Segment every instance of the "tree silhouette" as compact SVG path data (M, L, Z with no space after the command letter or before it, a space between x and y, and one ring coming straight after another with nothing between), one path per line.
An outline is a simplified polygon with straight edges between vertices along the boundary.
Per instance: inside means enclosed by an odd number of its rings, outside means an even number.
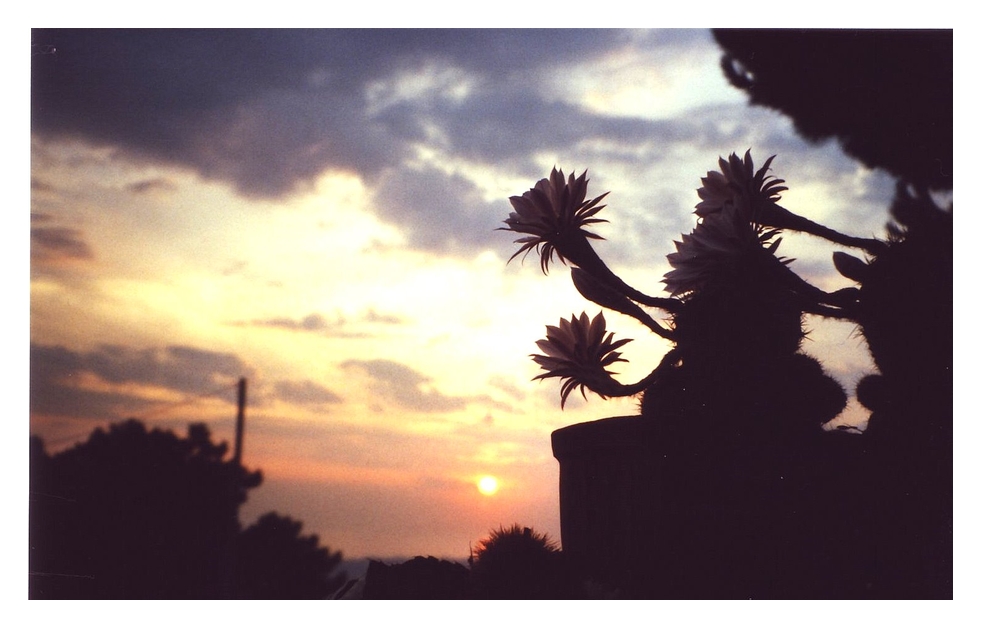
M273 512L262 515L252 526L244 530L240 536L238 548L238 564L236 575L238 597L245 599L324 599L332 592L345 583L346 576L343 572L333 573L342 560L341 552L331 552L328 548L320 546L317 535L301 536L302 523Z
M192 423L185 438L158 429L148 430L139 420L132 419L94 431L86 442L54 455L48 455L40 438L32 435L30 467L30 598L38 599L221 599L266 593L253 585L260 570L290 564L296 576L289 581L293 594L279 588L278 596L303 596L325 585L323 574L309 568L327 551L317 548L316 539L298 537L299 527L288 527L286 537L276 539L279 556L263 563L254 548L256 540L269 539L266 529L281 522L297 523L272 515L242 534L237 511L250 490L262 482L260 471L251 472L227 458L227 445L213 443L207 426ZM333 570L335 554L320 567ZM240 571L245 577L244 584L236 581Z
M774 108L793 118L797 132L812 142L837 137L846 152L871 167L880 167L913 184L934 189L952 189L953 123L953 30L821 30L777 29L773 30L715 30L715 38L726 52L721 65L730 82L748 92L752 104Z

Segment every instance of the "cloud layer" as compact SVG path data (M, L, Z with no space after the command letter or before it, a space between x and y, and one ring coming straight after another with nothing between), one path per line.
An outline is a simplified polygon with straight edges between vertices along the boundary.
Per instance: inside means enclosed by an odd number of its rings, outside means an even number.
M703 154L707 170L717 155L749 148L780 154L779 168L808 148L774 112L746 108L744 95L726 87L718 63L720 52L706 31L538 30L69 30L35 29L32 34L34 45L54 52L32 57L32 128L36 137L50 140L79 139L146 162L176 166L230 186L243 196L276 199L311 189L323 172L351 172L365 182L371 194L371 212L401 231L410 247L451 256L501 245L493 230L508 213L507 196L523 191L490 189L478 172L521 179L528 188L548 171L542 162L559 158L566 171L589 168L634 181L631 189L614 190L623 232L640 239L647 230L679 234L690 229L693 192L705 170L680 176L679 165ZM626 81L641 80L654 95L650 106L621 109L594 103L618 94L590 93L582 79L585 68ZM86 254L78 231L38 227L38 254ZM694 101L686 102L688 83L676 77L686 71L714 75ZM856 168L853 163L821 150L807 154L808 161L827 169ZM172 189L166 178L151 177L128 186L136 194ZM611 252L612 261L637 263L641 242L629 242ZM685 115L658 114L661 101L671 101Z
M32 56L32 118L34 132L45 137L80 137L95 144L120 148L140 157L185 166L206 177L228 181L244 194L278 197L328 169L352 170L367 177L399 162L424 129L400 104L412 103L410 86L399 85L399 76L440 66L462 69L475 84L491 76L494 81L610 47L625 37L618 31L572 31L559 38L535 31L383 30L36 30L32 31L33 44L51 52ZM474 109L472 105L457 110L457 125L480 113L484 129L491 130L503 114L514 124L538 109L536 100L525 98ZM438 92L432 106L446 107ZM390 105L378 107L385 94ZM527 123L548 115L543 111Z

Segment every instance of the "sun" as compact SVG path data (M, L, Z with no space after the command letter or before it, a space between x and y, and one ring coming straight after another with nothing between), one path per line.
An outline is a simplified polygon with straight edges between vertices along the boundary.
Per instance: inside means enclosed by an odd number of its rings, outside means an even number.
M486 475L479 478L477 485L478 490L484 495L489 496L493 495L498 491L499 485L498 479L491 475Z

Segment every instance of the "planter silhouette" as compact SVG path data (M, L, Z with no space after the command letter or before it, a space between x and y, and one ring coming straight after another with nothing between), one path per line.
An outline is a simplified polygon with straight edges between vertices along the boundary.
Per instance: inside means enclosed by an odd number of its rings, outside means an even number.
M560 504L562 547L567 561L582 579L601 584L608 594L640 599L830 599L896 596L877 585L876 537L887 530L869 519L878 492L870 482L866 438L841 432L817 432L793 441L770 440L759 433L740 431L712 437L685 435L647 417L625 416L576 424L552 432L552 450L560 465Z
M552 432L552 452L560 464L560 509L563 552L572 567L582 575L613 589L633 595L650 574L650 560L654 555L659 513L657 503L661 479L659 461L654 454L654 423L639 416L609 418L569 426Z

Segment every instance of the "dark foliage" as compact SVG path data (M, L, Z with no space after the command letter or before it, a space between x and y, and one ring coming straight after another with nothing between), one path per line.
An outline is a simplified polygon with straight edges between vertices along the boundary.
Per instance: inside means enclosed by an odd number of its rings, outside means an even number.
M922 596L948 598L952 596L953 509L953 237L952 214L937 207L927 195L913 195L901 185L892 207L891 237L888 248L865 265L849 269L861 283L858 320L880 373L867 376L857 386L858 400L872 411L866 435L874 458L872 488L880 506L873 523L874 545L885 559L880 574L884 590L892 597Z
M237 510L246 499L247 491L261 484L261 472L251 472L226 458L227 445L214 443L205 424L191 424L185 438L157 429L150 431L139 421L133 419L94 431L86 442L54 455L48 455L40 438L31 437L30 482L30 598L35 599L224 599L256 594L273 596L273 590L256 585L257 573L284 569L287 562L297 575L294 593L274 592L292 597L319 590L316 584L298 584L300 574L323 581L320 568L333 566L334 555L320 565L324 553L308 538L298 537L299 527L288 527L277 535L277 523L290 521L269 515L242 535ZM253 548L256 543L276 543L277 555L264 555ZM240 572L246 577L241 590L236 578ZM239 549L238 569L233 569Z
M394 565L390 565L374 560L370 561L364 580L363 599L388 600L458 600L467 598L467 582L469 574L467 568L460 564L435 558L418 556L406 562Z
M561 551L546 535L540 534L529 528L516 525L496 530L480 542L474 552L471 574L471 596L478 599L508 599L521 600L544 599L568 599L574 597L574 583L565 567Z
M342 559L342 555L320 546L317 535L301 536L302 523L276 513L266 513L254 524L243 531L239 538L236 575L236 588L238 597L245 599L324 599L344 583L347 577L343 572L333 574Z
M715 37L726 53L721 64L731 83L747 91L753 104L775 108L793 119L798 133L812 141L838 137L846 152L871 167L880 167L917 185L938 189L952 189L953 129L953 30L777 30L715 30Z
M508 528L500 528L479 542L470 560L470 570L458 563L435 558L418 556L406 562L391 565L375 560L370 561L366 574L361 580L349 582L334 594L339 598L386 600L460 600L464 599L509 600L573 599L583 597L581 585L565 564L561 551L547 536L516 524Z
M888 242L867 262L841 252L834 254L838 271L860 284L855 315L879 372L865 377L856 388L859 401L872 411L858 458L846 456L827 469L839 491L849 499L825 502L829 509L853 499L856 507L837 514L850 517L850 525L825 516L830 529L841 536L838 557L851 556L835 564L839 583L850 578L855 586L838 588L843 595L888 598L951 598L953 545L953 376L953 208L938 208L925 189L952 190L953 98L953 31L718 30L714 35L724 50L723 68L732 83L748 92L752 103L778 109L792 118L800 134L812 141L837 136L846 151L870 167L882 167L900 178L892 207Z
M824 433L822 425L839 414L848 400L840 384L824 373L818 361L798 351L804 337L801 309L778 278L750 265L716 277L685 301L673 318L679 362L665 369L642 396L642 417L652 422L654 434L651 440L660 486L654 514L657 527L647 570L633 568L634 576L619 584L630 596L677 598L788 598L832 596L840 564L824 565L835 513L832 483L849 480L839 473L848 465L839 435ZM841 466L830 465L824 456L838 457ZM830 503L817 498L821 492L830 494Z

